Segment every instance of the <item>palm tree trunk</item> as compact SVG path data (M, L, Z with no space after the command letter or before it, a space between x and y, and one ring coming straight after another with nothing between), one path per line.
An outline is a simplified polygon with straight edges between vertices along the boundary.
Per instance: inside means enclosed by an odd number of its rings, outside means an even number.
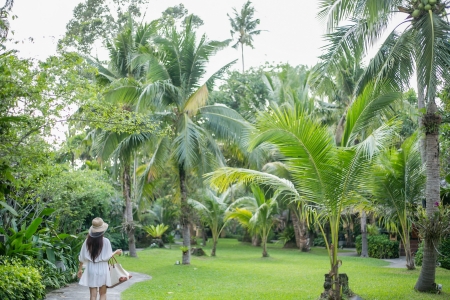
M410 243L409 232L404 233L405 235L404 239L404 243L406 259L406 266L408 270L414 270L415 268L415 264L414 260L412 256Z
M213 235L213 243L211 252L211 256L216 256L216 249L217 241L217 237L214 237Z
M268 234L265 229L264 231L263 229L263 232L261 236L263 252L262 253L262 257L267 257L269 256L267 252L267 242Z
M418 105L418 111L420 111L425 108L424 93L424 89L420 84L418 80L418 99L417 97ZM422 162L423 163L427 162L426 161L426 143L425 138L421 138L420 141L420 147L419 145ZM419 130L421 130L423 126L422 121L422 116L419 115L418 120Z
M187 198L186 174L184 167L181 164L179 167L180 193L181 195L181 212L180 223L182 227L183 241L183 246L190 248L191 243L190 242L189 212L190 214ZM182 255L182 264L190 264L190 251L188 251Z
M123 195L126 203L125 208L125 226L128 238L129 253L131 257L137 257L134 232L135 234L135 228L133 220L133 216L131 196L131 186L130 167L129 163L124 163L123 178Z
M299 219L297 216L297 215L294 210L294 209L293 205L289 210L290 210L290 215L294 230L295 236L296 245L300 250L300 242L301 238L300 229Z
M367 229L367 216L364 210L361 213L361 219L360 217L361 227L361 234L362 240L361 238L362 244L361 257L368 257L368 248Z
M438 136L441 119L437 112L437 107L433 99L430 99L427 109L427 114L423 118L423 125L426 135L425 139L426 143L426 173L427 177L426 186L426 213L429 221L434 218L434 214L438 211L438 206L440 201L439 154L439 147ZM437 244L437 240L425 234L424 241L423 261L420 275L414 289L420 291L430 291L435 290L436 253L435 247Z

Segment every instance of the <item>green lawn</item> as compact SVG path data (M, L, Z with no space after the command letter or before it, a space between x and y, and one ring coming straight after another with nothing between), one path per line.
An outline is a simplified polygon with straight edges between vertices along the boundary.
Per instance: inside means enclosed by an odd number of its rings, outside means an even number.
M323 289L324 274L329 271L329 262L325 250L315 248L309 253L302 253L297 250L281 249L281 244L270 244L268 249L270 258L261 258L261 248L253 247L248 244L244 244L232 239L220 239L216 257L191 257L191 266L175 265L176 260L181 260L181 252L178 246L172 246L172 249L148 249L138 252L138 258L120 257L120 261L126 270L149 274L153 280L134 284L122 294L122 300L151 299L235 299L317 299ZM405 299L450 299L450 271L438 268L436 281L443 284L444 292L440 295L416 293L413 287L419 275L419 270L411 271L400 269L387 268L388 263L382 260L342 256L343 264L339 272L348 274L350 288L361 297L366 300L384 299L388 300ZM210 244L203 248L210 255Z

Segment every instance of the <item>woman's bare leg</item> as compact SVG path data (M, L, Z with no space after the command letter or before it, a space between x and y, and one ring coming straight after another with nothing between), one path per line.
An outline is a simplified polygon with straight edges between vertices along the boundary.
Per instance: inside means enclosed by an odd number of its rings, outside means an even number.
M96 287L94 288L89 288L90 290L90 300L97 300L97 294L98 292Z
M100 300L106 300L106 294L107 290L106 285L104 285L99 288Z

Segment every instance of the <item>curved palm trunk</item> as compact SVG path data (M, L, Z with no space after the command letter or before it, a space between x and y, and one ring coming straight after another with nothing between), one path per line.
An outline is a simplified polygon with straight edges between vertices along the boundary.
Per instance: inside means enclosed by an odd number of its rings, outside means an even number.
M130 167L129 163L125 163L123 173L123 195L126 203L125 206L125 212L124 216L125 218L125 226L128 238L129 253L131 257L137 257L136 247L135 242L135 228L133 220L133 216L131 196L131 186Z
M181 197L181 215L180 222L182 227L183 241L183 246L190 248L191 244L190 243L190 237L189 214L189 208L187 200L186 172L183 166L180 165L179 168L180 191ZM182 264L190 264L190 251L188 251L182 254Z
M425 139L426 143L426 173L427 177L426 186L426 212L429 220L433 219L435 214L438 210L437 204L440 202L439 159L439 146L438 137L440 121L441 121L440 117L437 113L437 107L434 100L429 102L427 113L423 118L427 118L424 128L426 135ZM436 253L435 247L437 246L438 241L426 236L425 235L424 242L423 262L420 275L414 289L421 291L430 291L435 290Z
M406 259L406 266L408 270L414 270L415 268L415 264L414 260L412 256L410 242L409 232L405 233L403 234L405 234L404 243Z
M362 244L361 257L369 257L368 254L368 248L367 229L367 216L365 211L363 210L361 214L360 223L361 221L361 240Z

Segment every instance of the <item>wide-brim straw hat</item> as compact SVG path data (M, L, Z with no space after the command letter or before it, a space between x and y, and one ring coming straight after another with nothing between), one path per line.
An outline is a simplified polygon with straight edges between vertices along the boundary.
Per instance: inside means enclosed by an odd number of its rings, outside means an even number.
M107 229L109 225L105 222L104 222L102 218L97 217L92 220L92 225L89 230L89 235L93 236L91 237L96 237L104 233Z

